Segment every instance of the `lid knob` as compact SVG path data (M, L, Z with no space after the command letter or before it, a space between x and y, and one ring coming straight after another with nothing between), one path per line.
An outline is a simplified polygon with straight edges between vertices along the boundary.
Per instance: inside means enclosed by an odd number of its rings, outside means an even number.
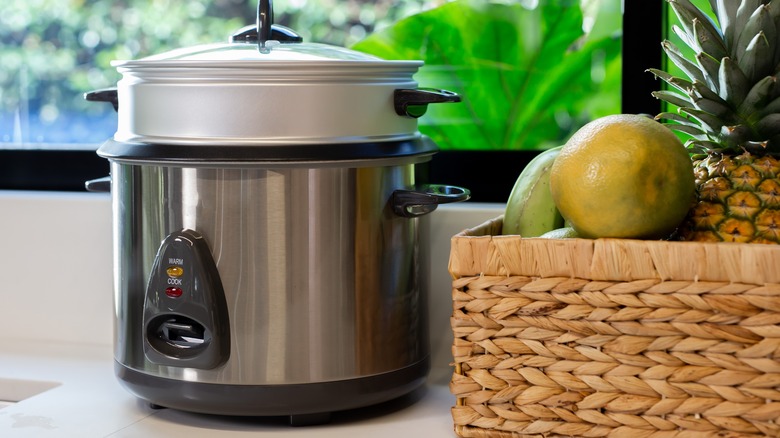
M271 27L273 23L273 6L271 0L259 0L256 23L257 31L258 43L260 47L265 47L265 42L271 40Z
M257 43L259 52L267 52L271 49L265 46L267 41L278 41L283 44L288 43L301 43L304 39L290 28L281 25L273 24L273 9L272 0L259 0L258 5L256 24L247 26L234 33L231 37L231 42L238 43Z

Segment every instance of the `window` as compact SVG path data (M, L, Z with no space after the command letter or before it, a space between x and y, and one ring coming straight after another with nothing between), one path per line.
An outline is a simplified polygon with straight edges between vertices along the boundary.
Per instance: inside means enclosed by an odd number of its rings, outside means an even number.
M0 189L83 190L83 181L107 175L108 163L94 152L101 142L110 137L116 128L116 117L110 105L85 102L82 97L83 92L111 86L120 78L110 64L110 60L135 58L179 47L223 40L233 31L255 20L256 0L195 0L187 2L168 0L9 0L0 18ZM441 5L445 0L290 0L274 2L275 22L290 26L303 35L305 40L347 46L357 42L373 32L392 25L402 18ZM643 70L660 64L660 2L632 2L626 2L623 18L623 111L628 112L654 112L657 102L648 94L659 85ZM538 151L442 150L423 172L432 181L460 185L472 189L477 201L504 202L520 167ZM613 7L620 0L581 0L587 9ZM539 7L540 0L514 1L527 8ZM567 2L563 0L541 0L542 4ZM464 176L468 174L483 175L472 180Z

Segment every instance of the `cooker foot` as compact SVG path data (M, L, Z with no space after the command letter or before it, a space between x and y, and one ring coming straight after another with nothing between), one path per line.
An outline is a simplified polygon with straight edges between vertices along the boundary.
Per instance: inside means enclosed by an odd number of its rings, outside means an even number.
M326 412L324 413L303 414L293 415L290 416L290 426L308 426L324 424L329 423L331 418L331 412Z

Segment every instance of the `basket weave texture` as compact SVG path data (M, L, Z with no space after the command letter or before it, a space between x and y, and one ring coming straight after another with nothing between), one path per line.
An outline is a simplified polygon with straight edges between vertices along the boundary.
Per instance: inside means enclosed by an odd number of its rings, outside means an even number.
M453 353L455 370L449 387L457 399L452 411L456 434L464 438L569 437L780 437L780 247L767 245L648 241L617 239L548 239L501 236L501 217L452 237L449 269L453 277Z

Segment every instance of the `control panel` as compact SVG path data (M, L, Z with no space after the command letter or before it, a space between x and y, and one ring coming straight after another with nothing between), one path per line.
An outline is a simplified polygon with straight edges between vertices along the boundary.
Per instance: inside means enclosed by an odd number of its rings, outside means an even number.
M163 241L155 258L147 287L144 309L144 353L149 361L162 365L208 369L216 368L228 359L230 352L230 324L224 292L217 268L205 239L198 233L192 230L181 230L168 235Z

